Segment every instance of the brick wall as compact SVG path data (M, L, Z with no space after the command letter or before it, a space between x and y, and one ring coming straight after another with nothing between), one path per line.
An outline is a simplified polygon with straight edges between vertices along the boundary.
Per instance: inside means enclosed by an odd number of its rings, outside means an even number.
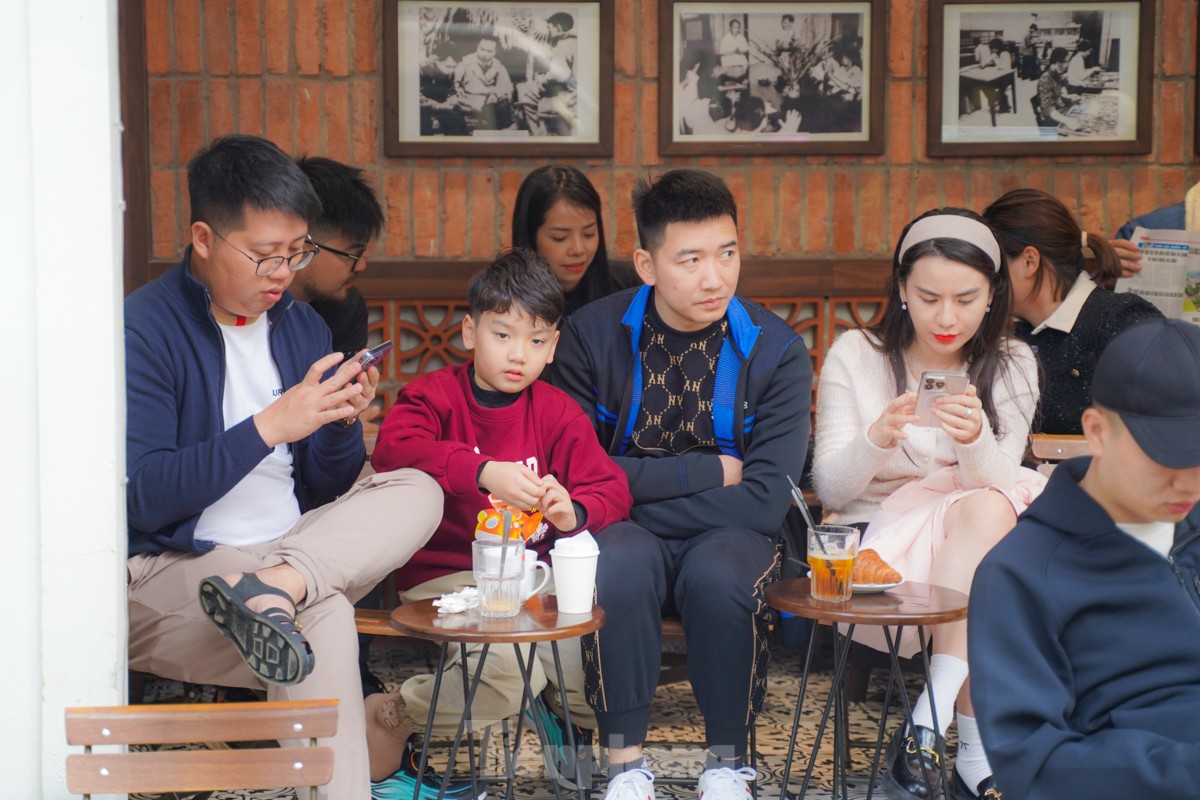
M652 0L616 0L615 146L613 158L576 160L606 200L610 253L627 259L636 244L628 197L634 181L647 170L695 164L724 176L743 209L743 248L751 258L889 257L897 232L914 214L939 204L980 208L1007 189L1027 184L1053 192L1080 214L1086 228L1108 235L1131 215L1178 199L1200 175L1193 150L1197 15L1194 0L1159 0L1155 13L1153 151L1144 156L927 158L925 151L928 8L925 0L891 0L887 3L886 150L882 156L661 158L657 151L657 4ZM523 174L543 161L535 159L421 159L384 157L381 139L381 2L377 0L148 0L144 8L149 124L151 258L171 259L181 252L188 223L184 163L211 137L234 131L264 135L291 153L319 154L365 166L386 201L387 229L380 247L383 258L483 259L507 242L510 207Z

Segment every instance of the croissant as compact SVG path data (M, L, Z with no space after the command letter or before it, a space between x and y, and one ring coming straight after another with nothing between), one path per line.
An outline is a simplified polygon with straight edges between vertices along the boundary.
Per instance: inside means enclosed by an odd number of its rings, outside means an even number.
M857 584L872 584L897 583L902 580L902 576L882 559L874 549L861 549L856 557L853 573L853 582Z

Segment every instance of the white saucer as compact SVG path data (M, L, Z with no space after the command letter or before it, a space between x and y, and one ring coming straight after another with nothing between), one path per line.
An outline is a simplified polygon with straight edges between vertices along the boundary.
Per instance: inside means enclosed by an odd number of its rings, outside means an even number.
M878 593L895 588L900 585L902 581L879 584L862 584L856 583L852 585L853 592L863 594Z

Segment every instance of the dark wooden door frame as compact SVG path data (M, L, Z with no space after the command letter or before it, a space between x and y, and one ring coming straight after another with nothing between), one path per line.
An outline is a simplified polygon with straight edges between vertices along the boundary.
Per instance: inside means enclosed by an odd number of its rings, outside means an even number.
M122 159L124 210L123 225L124 240L123 271L125 292L129 293L149 281L148 266L150 251L150 192L148 142L149 113L145 48L144 0L118 0L118 17L119 76L122 130Z

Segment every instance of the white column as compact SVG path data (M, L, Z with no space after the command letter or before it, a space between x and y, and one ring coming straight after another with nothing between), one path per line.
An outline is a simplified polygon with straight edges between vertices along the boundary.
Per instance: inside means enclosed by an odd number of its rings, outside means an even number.
M0 752L4 752L3 795L26 798L66 798L63 709L70 705L123 703L125 678L124 433L119 105L115 0L9 0L0 34L0 74L2 78L0 124L0 254L6 291L0 321L0 345L4 352L0 415L5 431L0 452L0 520L6 607L0 681L12 698L0 729Z

